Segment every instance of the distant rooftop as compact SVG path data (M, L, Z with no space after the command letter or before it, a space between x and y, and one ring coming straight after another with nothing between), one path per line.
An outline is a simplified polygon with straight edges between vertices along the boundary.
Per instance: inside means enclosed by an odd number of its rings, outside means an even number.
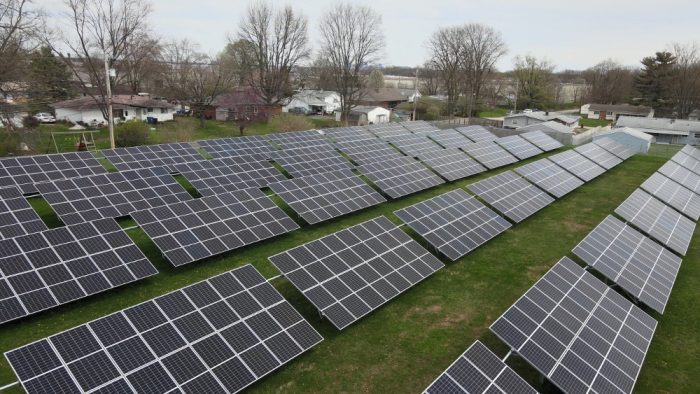
M700 133L700 121L683 120L666 118L654 118L638 117L622 116L616 121L615 128L624 127L631 127L643 132L654 134L662 134L688 136L691 133Z

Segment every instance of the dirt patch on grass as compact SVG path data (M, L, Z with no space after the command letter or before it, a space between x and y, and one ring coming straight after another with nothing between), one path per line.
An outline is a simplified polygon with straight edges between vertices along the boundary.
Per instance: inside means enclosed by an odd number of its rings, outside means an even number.
M567 231L576 232L584 231L589 227L585 225L573 220L566 220L562 222L567 230Z
M470 319L472 313L466 312L456 314L443 316L442 318L435 320L431 326L433 328L449 328L453 327L457 325L462 325Z

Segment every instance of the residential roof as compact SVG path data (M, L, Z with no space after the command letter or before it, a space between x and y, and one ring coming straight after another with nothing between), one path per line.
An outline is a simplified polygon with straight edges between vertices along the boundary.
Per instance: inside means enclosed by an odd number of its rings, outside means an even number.
M351 112L362 113L368 114L370 112L377 109L384 110L388 112L385 108L377 106L355 106L351 111Z
M538 130L542 131L546 133L549 132L556 133L573 134L573 127L567 126L555 121L547 121L542 123L525 126L517 128L518 132L534 131Z
M133 107L148 108L170 108L174 107L173 105L164 100L158 100L154 99L149 96L129 95L114 95L112 98L113 105L117 108ZM98 103L96 99L90 96L87 96L58 102L51 105L55 108L59 109L74 109L78 110L93 109L98 107Z
M364 89L361 95L360 101L367 102L380 102L403 101L407 101L408 97L402 95L400 89L390 88L367 88L369 89Z
M691 133L700 133L700 121L681 120L677 119L661 118L632 117L628 116L621 116L616 123L616 127L630 127L646 133L659 134L676 135L687 136Z
M589 110L594 111L601 111L610 112L631 114L636 115L647 115L653 110L649 107L645 106L637 106L626 104L615 105L609 104L593 104L589 104Z
M569 124L577 123L580 117L576 116L570 116L557 113L548 113L541 111L535 111L537 112L525 113L519 113L511 115L505 116L505 119L508 119L518 117L525 117L538 120L545 122L553 120L559 120L564 123Z
M213 107L234 108L240 105L264 105L264 103L260 97L256 94L254 88L250 87L241 87L233 91L221 94L215 97L211 104Z
M599 135L595 137L601 137L601 138L613 133L624 133L646 141L653 142L654 137L648 134L633 128L627 127L623 127L621 128L612 129L608 132L599 134Z

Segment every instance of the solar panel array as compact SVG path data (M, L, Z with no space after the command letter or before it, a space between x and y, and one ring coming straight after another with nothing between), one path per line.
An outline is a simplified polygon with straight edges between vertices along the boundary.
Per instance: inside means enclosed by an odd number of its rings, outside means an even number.
M266 137L276 145L283 149L295 149L322 146L328 147L329 144L322 134L314 130L309 130L307 131L298 131L279 133L268 134Z
M358 164L366 164L385 160L387 159L403 157L401 153L387 143L373 137L372 139L352 141L342 141L337 143L337 147L353 161Z
M555 154L547 158L579 178L586 182L590 181L605 172L605 168L602 167L593 162L574 150L567 150L567 151Z
M384 160L358 166L357 168L360 172L374 183L383 192L392 198L397 198L433 187L443 183L444 181L420 163L408 157L393 158L384 158Z
M350 213L385 201L387 200L350 171L336 171L273 183L269 186L277 195L309 224L313 224Z
M443 129L429 134L428 137L442 146L446 148L462 148L471 145L473 142L460 133L453 129Z
M495 141L498 137L486 129L485 127L477 125L473 125L471 126L457 127L456 130L474 142Z
M303 148L299 148L289 149L272 153L273 159L286 171L294 177L300 177L338 170L348 170L352 168L352 164L329 145L327 146L311 146Z
M686 154L681 151L679 151L670 159L688 169L696 174L700 175L700 160L697 160L692 156Z
M422 135L404 135L400 136L391 136L386 138L385 140L395 146L405 154L408 156L415 157L425 152L431 152L442 149L441 147L428 138Z
M467 153L482 164L489 169L493 169L514 163L518 161L518 159L493 142L489 141L482 142L478 142L462 148Z
M37 232L48 229L46 225L29 203L17 187L12 186L8 187L0 188L0 240Z
M171 172L176 172L174 165L192 161L198 161L204 159L197 150L188 143L167 143L169 144L149 145L110 149L106 149L100 151L111 164L120 171L156 167L165 167Z
M332 141L337 142L356 141L370 139L376 139L376 137L368 131L362 126L354 126L352 127L340 127L325 129L321 130L326 138Z
M557 149L563 147L561 143L541 131L536 130L520 134L518 135L535 145L539 148L546 152Z
M528 180L555 197L560 198L584 184L582 181L549 160L545 158L527 164L516 168L514 171L524 177Z
M627 221L676 252L682 255L686 253L695 228L695 223L660 201L638 188L619 206L614 211Z
M403 135L410 135L411 133L401 125L397 123L380 123L378 124L372 124L367 126L367 129L373 134L380 138L384 138L392 136Z
M694 193L663 175L659 173L653 173L641 186L645 191L679 211L696 222L700 217L700 195Z
M410 121L402 122L399 124L409 131L416 134L430 133L440 130L437 127L423 120L419 120L415 121Z
M681 264L681 258L671 252L659 244L612 216L608 216L605 220L598 225L585 239L574 248L573 252L585 262L619 285L623 289L658 312L663 313Z
M232 250L297 229L300 227L265 195L260 189L252 188L202 198L134 212L131 216L151 239L172 265L179 266Z
M451 148L447 148L429 152L424 152L418 155L419 159L442 177L449 181L453 181L477 174L487 170L486 168L468 156L463 152L457 149Z
M489 204L498 210L513 221L519 222L555 201L547 194L518 175L511 171L507 171L502 173L468 185L468 189L472 191Z
M657 322L646 313L569 259L564 257L498 319L490 327L493 332L560 389L564 392L616 392L631 393L655 330Z
M239 155L241 156L228 157L180 164L175 166L177 170L203 196L208 196L254 187L266 187L271 183L282 180L288 179L261 155Z
M681 152L682 152L690 156L691 156L697 160L700 160L700 150L689 145L685 145L681 150Z
M343 329L440 269L445 265L386 218L381 216L268 258L285 276L336 328Z
M541 154L543 151L536 146L517 135L502 137L495 140L496 143L505 149L510 153L519 159L522 160Z
M535 390L483 344L477 340L434 381L423 393L430 394L442 394L446 393L457 394L504 393L509 394L537 394Z
M231 157L243 155L254 155L259 154L268 159L270 158L270 153L276 150L267 139L261 136L240 136L242 137L205 140L197 141L198 145L206 151L211 157L218 158Z
M102 219L95 221L47 230L0 241L0 324L82 298L156 274L157 270L113 219Z
M195 393L233 393L238 392L322 341L321 335L250 265L242 267L175 291L8 352L6 357L28 393L70 392L161 393L172 392Z
M606 169L610 169L622 162L622 160L599 146L593 143L588 143L574 148L576 151L597 164Z
M625 160L633 156L634 152L626 146L608 137L603 137L592 142L613 154L623 160Z
M193 199L191 195L170 175L167 169L160 167L154 167L135 170L129 170L86 177L75 178L37 184L38 189L42 196L51 206L64 224L75 224L103 218L116 218L126 216L135 211Z
M23 194L37 193L34 183L46 182L51 180L66 179L108 172L90 152L74 152L59 154L24 156L0 159L0 188L15 186L19 188Z
M700 193L700 175L696 174L682 166L674 162L669 160L660 168L657 171L699 195Z
M439 251L453 261L465 255L509 228L511 224L503 218L461 189L457 189L393 212L399 218L420 235Z

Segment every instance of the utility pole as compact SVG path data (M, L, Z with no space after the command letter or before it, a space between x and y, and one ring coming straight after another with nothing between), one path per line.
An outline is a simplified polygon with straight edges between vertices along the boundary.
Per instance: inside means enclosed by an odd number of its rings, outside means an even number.
M104 58L105 76L107 97L106 97L108 109L108 120L109 134L110 146L113 150L115 147L114 127L113 110L112 101L111 82L111 78L107 53L105 51Z
M416 121L416 111L418 96L418 75L419 67L416 67L416 71L414 83L414 89L413 106L412 121Z

